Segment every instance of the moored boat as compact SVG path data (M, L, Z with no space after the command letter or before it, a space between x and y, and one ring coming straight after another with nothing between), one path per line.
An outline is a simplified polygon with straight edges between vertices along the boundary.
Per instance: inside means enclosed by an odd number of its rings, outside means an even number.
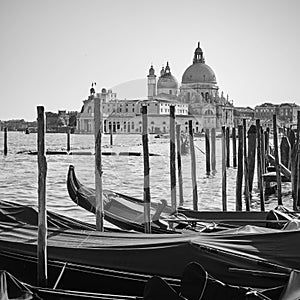
M231 211L226 212L222 211L195 211L183 208L178 208L178 214L172 214L172 208L165 203L151 202L152 233L162 233L173 232L168 229L171 223L173 228L195 230L203 232L213 232L243 225L251 225L275 228L282 228L288 221L299 218L299 214L294 212L290 212L285 208L281 206L269 212L251 211L241 211L237 212ZM108 221L123 229L144 232L143 217L144 219L144 205L142 200L119 193L104 189L103 194L105 217ZM91 212L95 213L95 190L84 185L77 179L74 167L70 164L67 177L67 186L70 197L76 204Z
M201 264L214 278L226 280L228 284L261 288L274 287L285 283L288 276L293 269L300 270L300 255L298 250L300 246L300 230L285 231L258 227L246 226L241 228L227 230L214 233L160 234L145 234L89 231L48 228L47 251L49 260L62 262L67 267L74 264L90 268L90 276L94 276L95 270L100 268L118 271L121 277L126 277L125 273L135 273L180 279L184 268L188 263L193 262ZM37 226L0 222L0 251L9 255L37 257ZM11 268L15 266L16 258L10 259L0 259L0 268L8 269L6 264L11 263ZM19 264L26 276L32 275L25 259L23 264ZM63 266L55 272L57 278ZM86 280L82 280L81 284L87 284Z
M103 190L104 219L123 229L144 232L144 210L143 201L138 199L108 190ZM169 233L182 232L185 230L191 230L200 232L209 231L216 231L230 228L230 226L224 225L216 225L211 223L198 221L188 222L185 216L172 214L172 210L170 206L167 205L166 200L161 203L151 203L151 233ZM67 178L67 186L69 195L72 200L81 207L95 214L95 193L94 189L84 186L77 178L75 174L74 166L70 165ZM174 223L175 225L170 229L169 223ZM180 222L180 220L184 220L184 222Z

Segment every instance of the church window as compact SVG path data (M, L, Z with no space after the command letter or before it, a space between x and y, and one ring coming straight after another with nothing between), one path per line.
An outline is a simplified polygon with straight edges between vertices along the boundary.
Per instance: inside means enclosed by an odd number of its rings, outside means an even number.
M169 94L172 94L172 90L169 90Z
M130 128L134 129L134 122L132 122L132 127Z

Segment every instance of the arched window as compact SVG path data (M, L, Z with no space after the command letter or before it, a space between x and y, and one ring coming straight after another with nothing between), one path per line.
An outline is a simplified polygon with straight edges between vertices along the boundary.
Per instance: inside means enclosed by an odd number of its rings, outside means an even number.
M205 115L208 116L209 116L213 115L213 111L209 109L205 111Z

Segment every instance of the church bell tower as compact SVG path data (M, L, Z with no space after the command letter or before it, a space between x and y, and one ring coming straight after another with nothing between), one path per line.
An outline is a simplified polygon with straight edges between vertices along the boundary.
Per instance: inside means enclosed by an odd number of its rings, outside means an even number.
M154 99L152 98L156 96L156 77L154 69L152 65L151 66L149 70L149 74L147 75L148 79L148 99Z

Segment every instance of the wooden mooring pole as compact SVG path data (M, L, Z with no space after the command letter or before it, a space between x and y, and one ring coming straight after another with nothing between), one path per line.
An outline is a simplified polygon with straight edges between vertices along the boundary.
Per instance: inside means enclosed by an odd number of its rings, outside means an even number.
M217 129L213 128L211 130L211 163L212 171L215 172L216 170L216 130Z
M110 130L110 146L113 146L113 129L111 125Z
M223 211L227 211L227 197L226 193L227 185L226 166L226 154L227 156L226 149L226 137L225 126L222 126L222 205Z
M209 129L206 129L205 132L205 141L206 157L206 172L209 176L211 170L210 163L210 138Z
M244 166L244 184L245 190L244 188L245 197L245 201L246 211L250 211L250 202L249 183L249 170L247 152L247 132L246 119L243 119L243 148Z
M177 154L177 158L178 176L179 194L179 206L182 206L184 202L183 195L183 182L182 173L181 154L181 128L180 124L177 124L176 126L176 130Z
M248 160L248 164L249 170L248 168L249 174L249 191L251 194L253 187L253 181L254 175L255 167L256 143L256 127L255 125L251 125L248 131L248 150L247 154Z
M46 202L46 183L47 165L45 153L45 131L44 110L44 106L38 106L37 109L38 137L37 135L38 157L38 221L38 235L37 256L38 260L37 271L37 280L38 286L45 287L47 286L47 278L48 280L47 271L47 225Z
M177 210L176 199L176 159L175 138L175 106L171 104L170 109L170 123L169 127L170 135L170 174L171 194L171 203L172 211L174 214Z
M297 118L297 127L296 136L292 137L293 142L292 140L291 144L293 144L291 154L291 178L292 188L293 208L295 210L297 210L297 206L299 206L299 202L300 200L298 196L298 186L297 188L298 183L298 179L299 175L298 170L298 156L299 144L300 124L300 111L298 111Z
M236 129L234 126L232 129L232 142L233 158L233 167L236 168L237 166L237 156L236 141Z
M242 211L242 193L243 173L243 127L244 126L240 125L238 127L238 164L236 182L236 211Z
M100 98L96 97L94 99L94 126L95 148L95 194L96 192L95 199L96 203L95 204L96 210L95 215L96 213L96 230L100 231L104 231L104 212L102 192L102 177L103 173L102 168L102 155L101 151L102 145L102 130L101 107L101 102Z
M7 127L5 127L4 130L4 155L6 156L8 151L7 144L7 130L8 132Z
M277 186L277 191L278 205L282 205L282 201L281 182L281 167L279 163L278 146L277 127L276 114L274 114L273 117L273 136L274 148L275 166L276 170Z
M226 129L226 166L229 167L230 167L230 129L228 126Z
M260 121L258 118L256 121L256 125L257 143L257 177L258 185L260 196L261 211L264 211L265 209L265 203L264 196L262 170L262 159L261 154L262 156L261 149L261 136Z
M193 198L193 208L194 210L198 210L198 197L197 190L196 171L196 162L194 144L193 135L193 131L192 120L189 120L189 137L190 145L191 163L191 174L192 180Z
M67 152L70 152L70 129L68 126L67 131Z
M150 206L151 202L150 191L150 174L149 159L148 138L148 127L147 106L143 104L142 109L142 137L143 149L144 171L144 192L143 196L144 206L144 225L145 233L151 233L151 225Z

